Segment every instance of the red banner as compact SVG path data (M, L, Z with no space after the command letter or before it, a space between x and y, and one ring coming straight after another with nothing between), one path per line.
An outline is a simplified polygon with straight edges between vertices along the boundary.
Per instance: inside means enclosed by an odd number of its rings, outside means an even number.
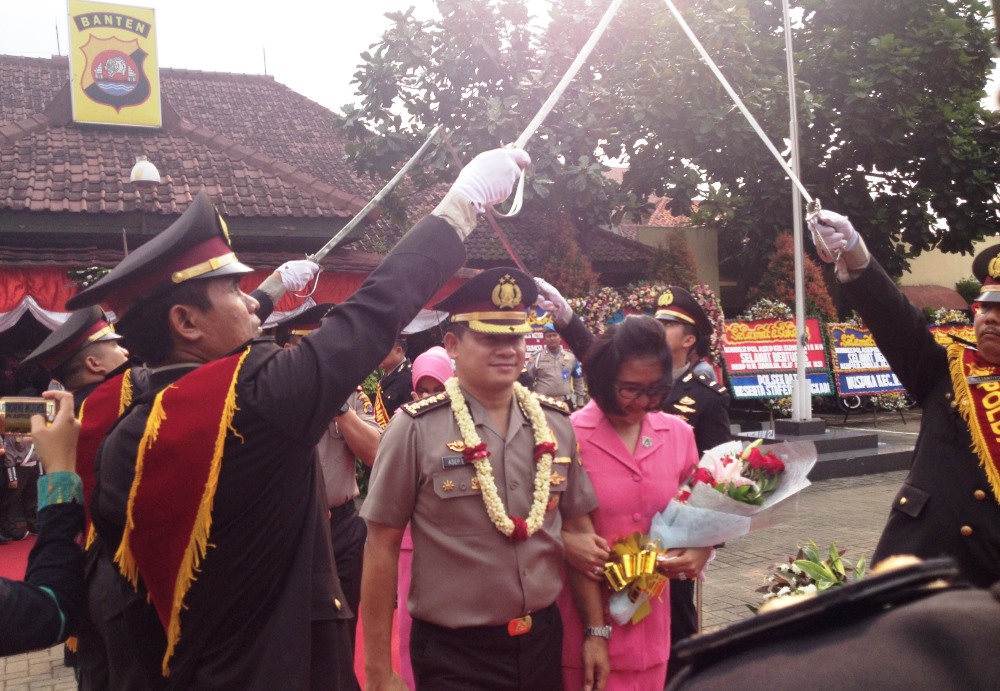
M745 374L761 372L788 371L796 369L796 328L794 320L769 319L750 322L732 321L726 322L722 347L726 368L730 374ZM818 318L807 318L806 323L808 342L806 348L806 369L824 369L828 367Z

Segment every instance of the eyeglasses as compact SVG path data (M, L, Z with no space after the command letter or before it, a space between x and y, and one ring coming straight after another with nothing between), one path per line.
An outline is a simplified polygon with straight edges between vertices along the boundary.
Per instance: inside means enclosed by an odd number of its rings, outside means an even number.
M620 397L625 400L634 400L642 396L654 401L661 401L669 392L672 387L668 384L661 383L653 386L643 387L631 384L627 384L621 385L615 384L614 388Z

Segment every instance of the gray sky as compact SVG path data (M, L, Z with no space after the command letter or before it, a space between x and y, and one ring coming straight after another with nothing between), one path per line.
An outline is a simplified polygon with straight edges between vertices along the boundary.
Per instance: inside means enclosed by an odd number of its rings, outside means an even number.
M383 14L415 6L418 18L437 16L434 0L239 0L132 0L115 4L155 8L160 67L257 74L264 73L263 50L266 46L267 73L292 89L333 110L355 100L350 82L362 53L391 25ZM56 24L62 55L68 52L67 0L0 0L0 54L45 57L57 54ZM536 14L546 11L547 0L530 0Z

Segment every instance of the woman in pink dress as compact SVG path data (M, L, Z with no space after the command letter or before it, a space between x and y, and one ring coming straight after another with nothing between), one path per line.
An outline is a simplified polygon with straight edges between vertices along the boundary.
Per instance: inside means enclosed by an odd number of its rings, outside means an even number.
M677 493L680 484L691 475L698 459L693 432L685 422L658 410L671 388L672 359L662 324L649 317L630 316L598 338L582 363L591 401L572 416L582 462L588 472L600 504L592 516L597 536L588 539L565 532L568 568L574 568L601 582L611 543L635 532L648 533L653 515L662 511ZM670 600L664 592L663 601L652 601L652 612L637 624L612 625L609 647L611 669L607 690L663 691L670 648ZM568 589L564 589L559 601L564 627L563 662L564 688L576 691L584 687L580 660L585 631L573 605ZM658 568L669 578L698 578L711 555L712 548L687 548L672 546ZM605 589L605 621L612 622L606 607L611 590Z

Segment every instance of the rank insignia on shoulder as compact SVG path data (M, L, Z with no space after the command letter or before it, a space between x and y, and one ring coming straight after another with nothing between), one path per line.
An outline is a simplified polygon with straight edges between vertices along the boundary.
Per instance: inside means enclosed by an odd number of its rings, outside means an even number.
M540 394L535 394L536 397L541 405L548 408L556 410L568 415L571 412L568 405L564 401Z
M685 405L681 405L680 403L675 403L673 407L676 410L682 413L692 414L696 412L695 409Z
M685 383L691 381L693 377L693 375L690 371L688 374L683 377L682 377L681 381Z
M414 401L404 404L399 407L412 417L416 417L422 414L446 404L450 400L447 393L441 393L418 401Z
M683 405L688 406L694 405L696 402L694 399L688 396L684 396L677 402Z

